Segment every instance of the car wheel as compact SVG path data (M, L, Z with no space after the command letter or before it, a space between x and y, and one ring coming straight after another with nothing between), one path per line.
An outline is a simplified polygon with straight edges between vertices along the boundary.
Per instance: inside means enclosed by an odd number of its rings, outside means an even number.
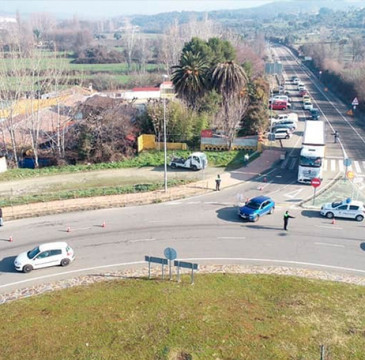
M334 216L335 215L331 212L328 212L326 215L327 218L332 219Z
M192 165L191 169L192 167L192 170L196 171L197 170L197 166L196 165Z
M172 163L171 166L171 168L176 169L176 167L177 167L175 163Z
M355 218L355 220L359 222L362 221L363 221L364 217L361 215L357 215Z
M60 264L61 266L65 266L69 265L70 261L68 258L63 258L65 259L62 259Z
M253 222L257 222L259 219L259 215L257 215L253 220Z
M285 139L289 139L291 137L288 135L286 135Z
M34 268L30 265L25 265L23 268L23 272L26 273L28 273L32 271L33 269Z
M273 214L273 213L275 209L274 207L270 209L269 213L270 215Z

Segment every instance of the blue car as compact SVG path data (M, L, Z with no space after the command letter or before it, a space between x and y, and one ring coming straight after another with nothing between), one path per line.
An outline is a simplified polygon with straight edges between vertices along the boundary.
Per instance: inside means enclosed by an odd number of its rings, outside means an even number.
M275 207L275 203L270 197L264 196L259 196L249 200L244 206L240 207L238 213L240 217L246 220L255 222L258 221L261 216L268 214L273 214Z

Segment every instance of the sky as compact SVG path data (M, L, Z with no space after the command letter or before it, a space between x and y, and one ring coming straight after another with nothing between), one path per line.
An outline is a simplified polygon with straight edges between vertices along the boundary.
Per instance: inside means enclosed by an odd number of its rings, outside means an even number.
M38 12L45 12L64 17L69 17L76 14L80 18L96 18L111 17L121 15L126 15L143 14L148 15L173 11L206 11L226 9L235 9L253 7L279 0L155 0L136 0L132 1L128 0L35 0L0 0L0 13L5 14L14 15L17 9L22 15Z

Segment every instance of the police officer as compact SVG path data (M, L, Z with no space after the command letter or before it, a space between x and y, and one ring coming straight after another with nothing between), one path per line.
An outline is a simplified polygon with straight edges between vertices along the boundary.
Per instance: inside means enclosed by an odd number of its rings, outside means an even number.
M286 211L283 218L284 222L284 230L288 231L286 230L289 230L287 228L289 220L289 218L296 218L292 216L290 214L289 216L289 211Z

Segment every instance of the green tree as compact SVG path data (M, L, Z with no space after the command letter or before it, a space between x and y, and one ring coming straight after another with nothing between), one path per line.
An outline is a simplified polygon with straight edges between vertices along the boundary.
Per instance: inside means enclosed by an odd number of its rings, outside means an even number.
M192 109L196 107L197 100L205 93L207 85L208 64L203 57L199 53L195 54L189 51L182 53L179 65L173 66L172 69L172 80L175 90L179 97L185 100Z
M248 82L248 78L243 68L232 61L218 64L214 69L212 75L212 85L222 97L223 119L223 128L227 137L229 149L231 148L235 135L235 130L247 107L248 97L246 86Z

